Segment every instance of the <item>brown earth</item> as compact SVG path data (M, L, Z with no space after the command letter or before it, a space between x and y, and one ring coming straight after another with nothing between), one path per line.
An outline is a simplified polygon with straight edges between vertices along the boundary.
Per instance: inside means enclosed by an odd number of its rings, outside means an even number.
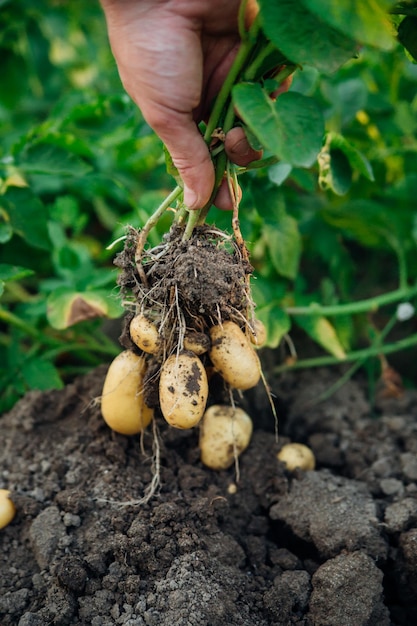
M401 398L381 401L376 415L372 415L363 385L351 380L326 401L312 402L338 379L340 372L324 370L289 374L271 382L280 416L280 440L276 443L273 422L262 388L248 394L245 403L255 422L255 436L240 462L240 480L236 489L234 468L216 473L200 465L197 431L177 431L161 423L161 490L148 504L136 505L152 478L152 435L146 434L143 454L137 438L113 434L102 421L95 399L100 394L105 366L59 391L30 393L8 414L1 418L0 449L0 487L11 489L18 512L12 524L0 531L0 623L4 626L84 625L173 626L282 626L291 624L321 626L409 625L417 622L417 391L405 391ZM275 454L289 439L309 444L317 458L316 471L288 473Z

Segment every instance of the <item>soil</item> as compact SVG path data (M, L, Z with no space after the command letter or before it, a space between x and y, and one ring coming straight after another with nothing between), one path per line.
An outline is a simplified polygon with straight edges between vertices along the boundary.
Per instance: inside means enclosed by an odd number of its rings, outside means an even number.
M0 448L0 488L10 488L18 511L13 522L0 532L0 623L4 626L84 625L175 626L282 626L291 624L321 626L409 625L417 622L417 391L407 390L398 398L380 398L375 415L367 400L366 387L356 380L348 382L326 401L313 402L339 378L341 372L322 370L287 375L271 380L280 419L278 443L267 399L261 387L247 393L242 401L253 417L256 428L250 446L240 459L240 481L236 484L235 468L215 473L200 463L197 430L179 431L160 423L161 486L158 494L145 504L137 504L152 479L152 432L146 433L142 450L138 438L116 435L104 425L97 402L106 370L105 366L59 391L30 393L1 419ZM307 443L317 456L316 470L288 472L275 454L289 440Z

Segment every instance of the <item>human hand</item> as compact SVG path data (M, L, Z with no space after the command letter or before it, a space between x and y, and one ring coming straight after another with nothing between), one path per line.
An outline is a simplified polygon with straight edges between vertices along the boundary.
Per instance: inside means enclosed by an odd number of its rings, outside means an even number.
M101 0L106 17L110 42L124 88L140 108L145 119L165 144L184 183L184 204L191 209L201 208L209 201L214 187L214 169L209 150L197 126L198 122L208 117L210 106L224 82L239 47L238 16L240 0L123 0ZM244 166L262 155L250 147L242 128L235 127L226 135L225 151L234 163ZM224 209L232 209L232 201L226 184L220 186L214 205ZM252 23L257 11L256 0L249 0L246 9L247 24Z

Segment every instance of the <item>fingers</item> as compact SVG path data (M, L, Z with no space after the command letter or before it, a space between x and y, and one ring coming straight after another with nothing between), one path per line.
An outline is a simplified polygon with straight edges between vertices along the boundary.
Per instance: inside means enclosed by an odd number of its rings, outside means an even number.
M223 180L218 190L213 203L216 207L222 210L233 210L233 202L230 193L229 187L226 179ZM242 192L240 187L238 187L237 192L237 203L239 204L242 197Z
M240 166L245 167L254 160L259 160L262 156L262 151L253 149L250 145L247 139L243 128L239 127L235 127L228 132L225 139L225 148L228 158L234 163Z
M207 146L190 114L171 110L162 106L153 105L152 110L146 111L146 104L143 112L149 124L162 140L171 156L173 162L179 173L184 185L184 203L191 210L202 208L210 199L214 186L215 175L213 163Z

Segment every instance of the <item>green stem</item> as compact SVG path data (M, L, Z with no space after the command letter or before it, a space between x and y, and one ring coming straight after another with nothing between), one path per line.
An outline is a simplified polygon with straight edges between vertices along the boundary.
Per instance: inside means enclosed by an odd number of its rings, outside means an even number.
M247 34L245 23L245 16L246 8L248 1L249 0L242 0L241 4L239 8L238 19L238 29L240 38L243 42L246 38Z
M189 214L185 230L183 236L182 241L188 241L191 237L192 233L195 227L199 222L201 213L205 207L199 210L189 211Z
M403 288L372 298L350 303L327 306L321 306L314 303L308 306L300 307L288 307L284 309L287 314L295 316L303 315L312 316L330 316L354 314L369 312L375 312L382 306L403 300L407 301L417 294L417 284L411 287Z
M78 353L92 356L91 355L92 352L106 355L110 357L115 357L120 353L120 349L115 343L111 346L101 345L95 341L89 341L85 343L64 344L46 351L42 353L42 358L46 358L52 360L63 354L70 353ZM84 356L82 360L86 360Z
M368 348L350 352L342 359L330 356L319 357L297 361L292 365L281 365L273 369L275 375L286 371L316 367L320 367L343 364L343 363L355 361L359 359L366 359L383 354L388 354L400 351L417 345L417 333L406 338L386 345L373 345Z
M0 320L22 331L26 334L35 339L38 340L40 339L40 333L33 327L9 311L4 309L0 309Z
M336 382L318 396L311 404L311 406L315 405L326 400L339 390L347 381L351 379L358 369L359 369L363 366L367 359L363 358L354 363Z
M206 143L210 143L213 131L218 127L221 119L224 108L237 78L243 67L246 60L254 45L254 40L259 29L259 25L256 19L249 31L249 36L245 38L242 42L232 65L215 101L213 109L208 122L204 136Z
M160 218L170 205L180 196L183 191L182 186L177 186L164 200L155 211L149 218L142 229L142 231L146 231L148 233L156 224Z
M276 49L272 43L268 43L265 47L261 49L260 53L256 56L254 60L244 72L244 80L249 81L254 80L257 72L259 68L267 57Z
M315 399L314 404L316 404L327 399L343 386L347 381L351 379L356 372L358 370L365 364L369 357L364 357L357 360L338 380ZM398 321L396 315L393 315L381 332L376 334L372 342L371 347L378 349L378 354L381 354L381 349L383 341Z
M250 170L259 169L273 165L279 162L279 158L274 156L270 156L263 159L257 160L252 162L245 167L237 167L235 172L239 175L242 174Z
M209 202L200 211L199 218L197 222L200 225L204 224L206 218L215 195L223 179L227 161L227 156L224 150L217 156L215 163L215 182L213 192ZM225 134L233 127L235 116L233 103L230 103L224 119L223 128Z

